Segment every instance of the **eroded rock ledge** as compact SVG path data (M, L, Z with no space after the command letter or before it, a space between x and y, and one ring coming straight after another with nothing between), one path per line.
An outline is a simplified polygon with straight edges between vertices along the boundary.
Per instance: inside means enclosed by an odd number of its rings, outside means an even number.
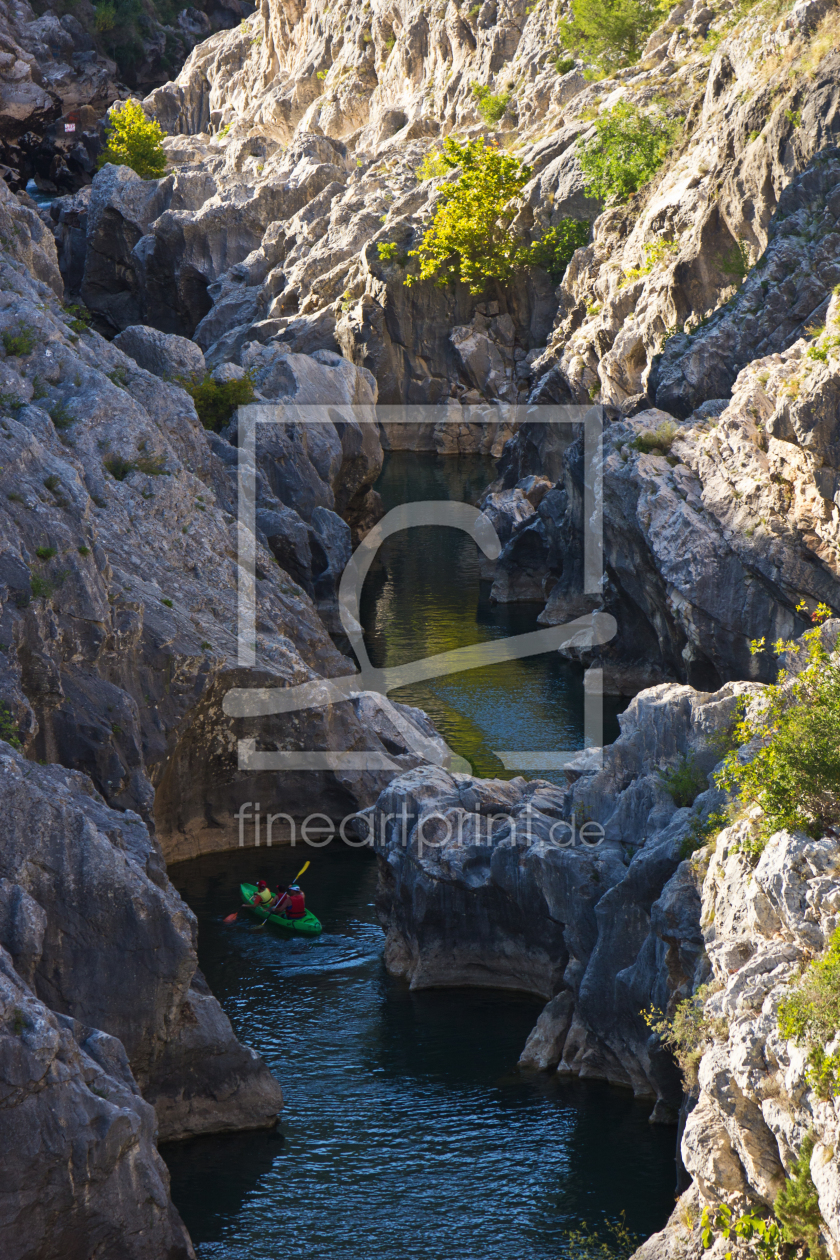
M655 1119L675 1119L682 1095L680 1076L639 1013L653 1005L664 1010L674 998L690 993L703 943L699 928L699 899L680 851L682 841L723 799L716 787L701 794L691 808L676 808L660 774L688 754L708 773L718 758L709 745L732 722L739 697L760 685L741 682L707 694L680 685L662 685L639 694L621 717L621 737L608 749L580 753L568 770L571 786L564 790L541 781L483 781L426 767L405 774L388 786L370 815L380 864L378 908L386 934L386 965L416 987L474 984L525 990L551 1000L524 1055L524 1062L626 1085L656 1102ZM600 824L604 841L591 847L592 827L581 842L581 821ZM576 825L575 844L569 842L572 819Z

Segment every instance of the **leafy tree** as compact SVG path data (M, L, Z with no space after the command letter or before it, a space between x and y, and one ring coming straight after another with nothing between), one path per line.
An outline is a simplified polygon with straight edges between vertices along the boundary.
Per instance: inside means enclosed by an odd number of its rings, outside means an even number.
M663 19L671 6L661 0L573 0L571 18L559 23L562 41L571 49L585 57L605 73L638 61L648 35Z
M575 251L589 243L590 224L586 221L564 218L557 225L549 228L537 242L532 245L530 252L530 263L547 271L553 280L559 280L564 273Z
M106 130L107 145L99 159L99 168L108 163L128 166L144 179L160 178L164 173L167 159L162 144L164 134L157 121L147 119L139 102L127 100L120 106L113 106Z
M661 112L645 113L637 106L621 101L594 121L596 136L579 150L579 160L585 179L585 189L588 195L620 203L637 192L661 166L680 129L679 121L667 119Z
M432 223L418 248L409 253L420 262L419 273L408 275L406 285L432 278L441 286L459 279L468 285L472 294L482 293L489 278L509 283L516 269L527 262L528 248L522 239L513 232L511 226L516 213L516 199L532 175L531 169L482 138L459 143L447 136L439 159L448 170L461 169L460 179L442 187Z

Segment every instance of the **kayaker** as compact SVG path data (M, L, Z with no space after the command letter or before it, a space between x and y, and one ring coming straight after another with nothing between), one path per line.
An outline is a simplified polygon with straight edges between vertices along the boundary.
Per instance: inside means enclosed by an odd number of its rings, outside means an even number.
M271 908L273 913L280 913L289 899L289 894L281 885L277 885L276 890L276 895Z
M257 886L257 892L252 898L252 904L257 905L266 905L272 901L272 895L265 880L259 880Z
M288 890L289 898L289 902L285 912L288 919L300 919L304 917L306 913L304 893L300 887L296 885L290 885Z

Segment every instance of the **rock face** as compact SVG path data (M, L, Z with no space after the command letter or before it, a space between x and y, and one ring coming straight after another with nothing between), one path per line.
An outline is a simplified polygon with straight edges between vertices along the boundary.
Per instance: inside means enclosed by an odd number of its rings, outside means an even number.
M686 756L695 756L704 773L715 763L714 738L731 723L739 696L757 685L745 682L709 695L671 684L640 693L621 717L621 738L602 751L581 752L567 770L572 785L565 791L541 781L482 781L429 768L413 771L390 784L369 816L381 869L377 903L386 934L385 965L416 988L443 985L484 985L525 990L550 1000L525 1050L522 1063L630 1085L638 1095L656 1100L655 1120L675 1119L682 1087L669 1055L661 1049L639 1012L652 1006L662 1009L691 991L703 941L699 930L699 900L680 847L722 799L716 787L700 794L691 808L677 808L662 778Z
M810 1168L817 1191L824 1241L831 1256L840 1249L836 1105L819 1097L806 1078L806 1052L781 1038L777 1024L777 1006L815 952L823 949L837 925L840 900L840 846L835 836L815 841L801 833L773 835L754 869L737 846L746 821L722 831L706 869L695 868L702 887L702 920L709 990L703 1009L712 1029L698 1067L698 1079L681 1142L684 1165L695 1180L689 1195L696 1208L723 1202L771 1206L808 1133L816 1137ZM675 1248L697 1250L700 1238L685 1225L692 1217L679 1207L664 1231L650 1239L637 1254L647 1260L670 1256ZM710 1255L722 1255L726 1248L721 1238Z
M14 188L22 188L33 175L53 191L75 187L75 180L89 181L100 145L95 122L118 95L116 64L94 52L94 41L75 16L68 13L60 18L50 11L38 17L26 0L0 5L0 160L3 176ZM73 111L75 130L65 134L62 119Z
M161 1138L180 1138L202 1132L272 1125L283 1098L260 1056L236 1042L229 1023L197 971L195 919L168 883L161 851L136 813L109 810L84 776L57 766L33 769L17 755L3 761L0 789L4 803L3 841L0 871L5 909L2 942L39 998L55 1011L119 1039L143 1096L157 1107ZM126 961L115 975L114 950Z
M655 408L606 424L602 456L594 472L603 490L605 564L608 578L601 604L619 623L615 641L583 659L605 665L607 690L635 692L640 681L679 676L698 686L715 687L724 679L755 677L770 680L774 666L770 653L751 654L751 640L789 638L806 628L800 605L811 611L820 603L840 608L837 488L840 484L840 448L835 429L840 370L835 341L840 334L840 298L834 296L824 311L825 331L751 363L738 374L730 400L705 403L680 426L668 413ZM542 622L556 625L583 611L581 575L572 558L581 553L583 466L580 439L566 453L564 475L531 516L515 522L493 575L497 599L546 598ZM527 455L535 426L524 424L506 452L501 485L509 485L521 465L540 468L540 458Z
M36 1256L48 1260L79 1254L80 1240L104 1258L187 1260L195 1255L187 1233L170 1200L168 1171L155 1146L155 1111L140 1097L120 1041L75 1019L53 1013L17 974L8 953L0 947L0 1132L6 1153L0 1200L0 1245L7 1260Z
M236 450L224 437L203 430L187 393L152 374L93 332L74 332L50 285L61 288L51 242L39 218L6 193L0 212L5 218L0 324L7 334L22 337L21 351L0 364L7 413L2 425L7 455L3 499L2 639L13 649L3 657L2 697L29 753L87 772L111 806L135 809L150 823L154 815L168 860L239 843L234 815L242 798L236 736L265 738L281 747L385 748L358 700L328 711L233 721L221 709L226 691L245 682L275 685L352 670L331 642L310 598L275 558L309 587L323 609L334 609L335 585L351 543L349 520L360 529L376 505L369 492L383 460L375 426L348 417L303 434L299 457L289 459L295 439L268 429L258 448L256 484L259 671L246 677L237 665ZM318 382L330 401L373 401L368 375L332 354L313 360L276 355L274 385L255 371L267 393L315 402ZM384 774L321 775L317 791L342 815L372 801L388 779ZM305 816L314 790L311 772L283 776L284 807ZM390 703L382 701L380 729L394 750L405 746L389 723ZM275 800L274 775L255 779L256 800ZM393 761L396 770L419 762L408 748Z

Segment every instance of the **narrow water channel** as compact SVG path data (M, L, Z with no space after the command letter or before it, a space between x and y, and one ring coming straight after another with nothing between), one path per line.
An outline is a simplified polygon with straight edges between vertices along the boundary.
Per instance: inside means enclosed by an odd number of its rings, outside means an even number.
M386 974L382 960L383 937L372 910L377 870L371 853L339 847L314 852L284 849L208 856L170 869L172 880L199 917L199 962L240 1037L260 1049L285 1088L286 1104L278 1131L213 1138L163 1148L172 1176L172 1195L204 1260L537 1260L553 1260L568 1254L567 1230L626 1213L627 1226L640 1236L662 1227L673 1204L675 1131L647 1124L650 1106L602 1083L518 1073L516 1062L542 1004L527 996L478 990L411 992ZM362 613L370 655L376 665L396 664L479 640L533 630L538 607L493 607L479 575L475 544L452 529L421 529L390 540L365 587ZM394 698L425 708L451 745L482 775L504 773L494 750L574 748L582 745L582 684L580 670L553 654L404 688ZM390 454L378 485L387 508L410 499L458 498L475 503L495 473L491 460ZM221 920L237 906L240 879L287 883L308 856L313 861L305 879L308 902L325 925L324 935L312 941L288 941L242 922L226 928Z
M212 855L171 868L172 881L199 916L199 962L240 1037L259 1048L283 1085L286 1102L278 1132L206 1138L162 1148L172 1176L172 1194L203 1260L555 1260L563 1255L566 1230L626 1211L627 1223L641 1235L662 1227L673 1204L675 1130L647 1124L650 1107L603 1083L519 1074L515 1064L541 1004L524 996L473 990L412 992L388 977L381 962L382 934L372 911L377 868L371 854L339 847L315 853L305 879L309 902L326 925L322 936L311 942L288 941L244 923L225 928L221 919L237 905L240 874L262 875L273 884L291 879L305 858L289 849L261 850L257 871L252 850L245 871L241 854Z
M491 604L491 583L480 579L478 548L469 536L452 527L414 527L387 540L378 554L382 564L371 571L363 591L361 618L372 663L379 667L392 666L478 642L506 638L536 630L541 604ZM498 750L529 752L575 750L583 747L583 669L553 652L435 679L394 690L392 699L424 709L453 750L466 758L477 776L511 778L520 772L504 770ZM377 487L386 509L417 500L456 500L476 505L497 474L492 457L470 456L442 458L430 453L388 452ZM618 736L617 714L624 705L616 699L605 698L604 743ZM564 784L563 770L544 770L539 776Z

